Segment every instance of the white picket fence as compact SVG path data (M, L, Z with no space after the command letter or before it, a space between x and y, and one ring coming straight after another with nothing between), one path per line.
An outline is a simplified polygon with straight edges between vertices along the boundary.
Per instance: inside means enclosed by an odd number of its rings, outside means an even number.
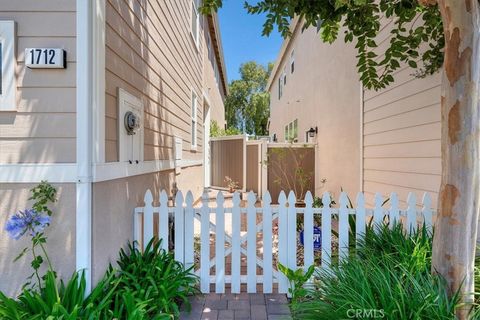
M202 195L202 206L194 207L193 193L187 192L185 199L181 191L177 193L174 207L169 207L168 197L165 191L160 192L159 207L153 206L153 195L149 189L144 196L145 206L134 209L134 239L145 246L154 236L162 240L162 248L168 251L169 227L169 215L174 221L174 255L176 260L182 263L188 268L194 265L195 258L194 245L194 221L200 224L200 241L199 266L194 272L200 277L201 292L210 293L210 285L215 284L215 293L224 293L226 284L230 284L231 293L240 293L242 284L246 284L248 293L256 293L258 284L262 284L263 293L272 293L274 284L278 284L278 293L288 292L288 282L285 276L279 272L273 262L274 253L278 254L278 262L292 269L307 268L314 263L314 241L304 241L304 252L303 265L297 265L297 249L298 243L297 216L303 215L304 239L314 239L314 216L320 216L321 226L321 262L317 267L328 268L332 258L332 229L338 236L338 257L343 260L349 253L349 215L355 215L355 233L356 243L365 232L367 223L371 221L377 226L386 221L392 225L400 219L410 233L423 223L431 229L432 221L431 197L427 193L422 197L421 210L417 209L417 201L414 193L409 193L406 209L400 208L397 194L392 193L386 206L382 206L384 200L380 194L376 194L374 208L366 208L364 194L358 193L355 208L349 208L349 199L345 193L341 193L337 208L330 207L331 197L328 192L323 195L324 208L313 208L313 198L309 191L306 195L304 208L295 207L296 198L293 192L289 192L288 199L283 190L279 197L278 205L271 205L271 199L268 192L264 195L261 207L256 206L257 200L253 193L248 194L246 206L241 206L240 194L234 193L231 206L226 206L223 192L218 193L215 206L210 208L207 194ZM226 270L226 258L231 255L231 270ZM241 230L242 216L246 217L246 232ZM231 219L231 228L226 228L226 215ZM243 262L246 267L246 274L242 269L242 255L247 258ZM155 221L158 221L158 230L154 230ZM278 240L278 246L274 248L274 240Z

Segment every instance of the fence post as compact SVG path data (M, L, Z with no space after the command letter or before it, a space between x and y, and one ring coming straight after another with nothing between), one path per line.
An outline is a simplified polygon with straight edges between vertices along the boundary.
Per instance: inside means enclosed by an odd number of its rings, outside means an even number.
M161 244L160 249L164 249L164 250L168 251L169 247L169 224L168 201L168 197L166 191L162 190L160 194L160 203L158 228L159 230L159 239L161 239Z
M394 225L400 222L399 203L397 194L394 192L392 192L390 198L391 207L390 209L389 216L390 224L390 228L393 228Z
M191 191L187 191L186 198L185 200L186 204L184 221L185 225L184 241L185 245L185 269L191 268L194 264L194 220L193 195Z
M348 257L349 249L349 209L347 208L348 202L348 198L346 193L342 192L340 196L339 217L339 259L342 260Z
M272 245L272 219L271 198L268 190L263 197L263 215L262 219L263 223L263 261L264 265L263 272L263 293L272 293L272 267Z
M240 289L241 287L240 282L241 272L240 268L241 264L240 245L240 237L241 219L240 204L241 200L238 192L234 192L232 202L233 202L232 215L232 241L231 245L232 247L231 266L232 270L231 293L240 293Z
M303 232L304 236L303 235L304 251L304 266L305 272L312 265L314 264L314 246L313 242L314 236L313 232L314 224L314 218L312 205L313 203L313 198L311 192L307 191L305 198L305 209L303 219L304 228Z
M407 200L407 222L408 234L410 234L416 230L417 220L416 200L416 196L415 193L410 192L408 195Z
M292 270L296 270L297 268L296 254L297 250L296 232L297 226L296 228L297 222L296 215L297 215L295 206L296 200L296 196L294 192L290 190L288 198L287 229L288 239L287 237L288 255L287 254L288 262L288 267Z
M215 253L216 257L215 270L215 276L216 280L215 285L215 289L216 293L224 293L225 289L225 221L224 202L224 198L223 194L220 190L217 195L216 201L217 205L216 212L216 217L215 221L216 225L215 230Z
M356 238L356 247L358 250L359 246L361 237L365 236L366 229L366 219L365 198L363 193L359 192L357 196L356 203L357 203L356 214Z
M184 215L183 202L184 200L182 192L178 191L175 198L174 224L174 250L175 260L185 265L185 257L184 252L185 248L184 237L185 233L184 226L185 228Z
M330 269L331 259L331 207L330 209L331 198L329 192L324 192L322 200L323 204L322 213L322 256L321 254L322 260L322 267L326 269Z
M382 207L383 197L379 194L381 193L377 193L376 192L374 202L375 200L375 206L373 215L374 229L377 233L379 231L382 225L384 215L384 211Z
M287 259L288 255L287 230L287 210L286 205L287 199L284 191L282 190L279 195L278 203L279 203L278 233L279 242L278 245L278 261L283 265L288 267ZM279 272L279 293L287 293L288 289L288 280L283 273Z
M423 200L422 216L423 216L425 226L427 230L432 231L432 213L431 204L432 202L431 197L429 193L424 193Z
M247 293L256 293L256 268L257 264L256 257L257 259L256 248L257 241L256 232L256 210L255 206L256 198L253 192L249 192L247 199L248 202L247 207Z
M152 193L149 188L145 194L144 199L145 205L144 209L143 232L143 248L145 249L150 241L154 236L153 227L154 227L153 218L153 197Z
M209 198L206 189L202 196L201 219L201 251L200 260L201 270L200 272L201 290L202 293L210 293L210 209L208 203Z

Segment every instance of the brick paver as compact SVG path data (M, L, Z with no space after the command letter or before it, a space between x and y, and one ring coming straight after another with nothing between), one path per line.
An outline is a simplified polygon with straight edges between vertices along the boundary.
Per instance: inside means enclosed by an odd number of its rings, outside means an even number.
M252 294L243 293L239 294L212 294L197 296L191 299L191 309L189 312L183 307L180 316L180 320L245 320L249 319L256 320L287 320L292 319L288 305L288 300L285 294Z

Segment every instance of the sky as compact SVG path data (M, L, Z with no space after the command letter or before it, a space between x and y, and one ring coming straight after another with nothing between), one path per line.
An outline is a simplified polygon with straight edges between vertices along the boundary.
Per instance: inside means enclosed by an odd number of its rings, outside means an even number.
M280 34L274 30L268 38L261 35L265 17L261 15L249 15L244 8L244 0L223 0L223 6L219 11L219 18L222 41L227 72L228 82L239 78L239 68L242 63L253 60L261 64L266 65L270 62L274 62L280 49L283 40Z

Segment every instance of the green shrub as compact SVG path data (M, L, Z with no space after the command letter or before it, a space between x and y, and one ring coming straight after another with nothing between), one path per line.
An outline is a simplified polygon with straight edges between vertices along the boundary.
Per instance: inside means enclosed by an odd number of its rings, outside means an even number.
M308 289L308 293L303 300L292 304L292 308L295 318L302 319L345 319L352 318L358 311L363 316L378 317L397 320L408 319L455 319L455 308L459 302L458 294L449 299L445 281L439 276L435 276L430 273L432 236L425 228L421 228L410 236L404 233L401 225L394 226L391 230L385 225L380 227L378 234L374 232L373 227L369 226L355 255L351 255L339 264L331 266L330 270L324 269L319 273L313 287Z
M128 244L128 251L121 249L117 270L110 267L106 274L106 279L111 279L106 286L107 290L111 287L115 288L108 308L116 318L123 319L127 317L129 306L132 310L142 307L141 313L146 315L148 319L168 319L179 314L179 305L183 303L188 306L189 302L188 297L197 293L197 277L192 274L192 269L185 270L183 265L175 260L172 254L160 249L160 242L151 240L143 253L132 244Z
M24 288L22 292L17 299L9 298L0 292L0 318L9 320L26 319L99 319L103 311L108 305L113 292L113 288L108 292L104 285L107 282L100 282L98 286L93 290L89 296L85 299L86 280L83 272L80 274L75 272L66 284L62 281L58 282L54 273L50 271L45 274L43 286L37 290Z
M62 280L58 281L56 273L51 263L44 245L48 241L44 230L50 225L52 212L48 205L56 201L56 190L45 181L31 190L32 194L31 200L35 201L33 207L13 214L7 222L5 229L14 240L29 236L32 245L22 250L16 260L31 252L33 274L28 278L21 293L16 299L8 297L0 291L0 319L17 320L29 319L48 320L61 319L65 320L88 319L126 319L130 320L151 319L171 319L179 314L179 303L188 304L188 296L196 293L197 278L191 272L193 267L186 271L183 265L175 260L172 254L160 249L160 242L151 241L143 253L131 244L128 245L128 253L121 249L118 262L119 270L114 269L110 266L104 277L86 298L86 281L84 273L74 273L66 284ZM40 269L46 260L48 269L45 275L40 275Z

